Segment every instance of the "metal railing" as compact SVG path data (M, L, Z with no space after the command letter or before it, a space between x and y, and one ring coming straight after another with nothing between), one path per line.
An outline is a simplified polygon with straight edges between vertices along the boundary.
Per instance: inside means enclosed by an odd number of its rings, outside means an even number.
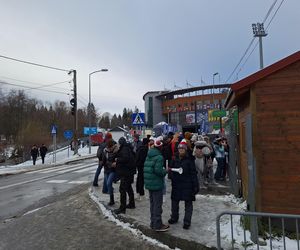
M240 212L228 211L224 211L218 215L216 219L217 239L217 244L218 250L222 249L221 243L221 239L220 220L223 215L230 215L231 229L231 243L232 249L236 249L234 247L235 241L233 231L233 215L236 215L246 217L254 217L256 222L258 218L262 218L263 217L268 219L268 224L270 249L272 250L273 249L272 238L272 231L271 218L279 219L281 220L281 224L283 247L284 250L291 250L286 248L286 242L285 238L286 236L285 223L285 219L291 219L295 220L295 226L296 240L297 250L300 250L299 243L299 227L298 220L300 219L300 215L280 214L271 213L253 212ZM245 226L243 226L244 234L244 239L243 243L244 249L247 249L246 232ZM256 231L256 235L254 235L254 238L257 239L259 238L258 231ZM259 242L255 242L257 246L257 249L260 249L260 245ZM296 246L292 248L296 250Z

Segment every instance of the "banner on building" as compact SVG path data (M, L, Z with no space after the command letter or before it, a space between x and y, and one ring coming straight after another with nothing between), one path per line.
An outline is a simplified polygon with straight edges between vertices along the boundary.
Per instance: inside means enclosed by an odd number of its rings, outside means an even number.
M216 110L208 110L208 121L210 122L219 121L219 118L214 116L213 114L215 113L212 113Z
M195 123L195 113L188 113L190 114L186 114L186 123L189 124Z
M208 115L208 110L204 109L197 111L197 121L200 126L199 125L199 130L197 131L201 134L206 133L204 134L209 133Z

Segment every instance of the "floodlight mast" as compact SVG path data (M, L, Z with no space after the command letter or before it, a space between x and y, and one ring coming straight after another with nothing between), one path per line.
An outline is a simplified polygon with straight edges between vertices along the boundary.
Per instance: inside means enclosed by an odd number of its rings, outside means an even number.
M256 24L252 24L252 26L254 37L258 37L259 39L259 46L260 62L260 69L263 69L263 52L262 41L262 37L268 36L264 29L264 24L262 23L258 23Z

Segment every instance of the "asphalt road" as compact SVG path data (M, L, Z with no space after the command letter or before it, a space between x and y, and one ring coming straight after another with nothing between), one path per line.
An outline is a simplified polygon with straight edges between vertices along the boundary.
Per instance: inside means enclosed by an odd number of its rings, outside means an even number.
M91 183L97 166L97 159L88 159L70 164L32 171L25 173L3 177L0 177L0 220L2 220L18 216L30 209L38 207L40 199L48 199L54 196L54 197L75 187L84 184Z
M37 249L160 249L160 248L133 236L130 232L105 219L94 203L88 196L88 189L91 185L97 165L97 159L86 159L72 164L53 167L5 177L0 177L0 250Z
M120 249L143 249L147 250L153 249L155 250L160 248L134 236L128 231L105 219L88 196L87 185L80 185L62 194L56 196L56 200L51 203L47 202L39 209L12 219L2 221L0 225L0 250L19 250L64 249L112 249L116 250Z

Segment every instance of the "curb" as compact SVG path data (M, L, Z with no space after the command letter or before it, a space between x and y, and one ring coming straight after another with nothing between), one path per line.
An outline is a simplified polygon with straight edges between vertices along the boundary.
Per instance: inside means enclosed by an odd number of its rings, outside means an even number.
M133 219L125 217L121 215L118 215L118 216L114 214L115 217L126 223L130 223L132 225L137 229L138 229L144 234L149 237L153 238L167 245L171 248L174 249L178 248L183 250L186 249L208 250L215 250L218 248L212 247L208 247L197 242L176 237L172 235L167 232L156 232L153 230L145 226L138 223Z

